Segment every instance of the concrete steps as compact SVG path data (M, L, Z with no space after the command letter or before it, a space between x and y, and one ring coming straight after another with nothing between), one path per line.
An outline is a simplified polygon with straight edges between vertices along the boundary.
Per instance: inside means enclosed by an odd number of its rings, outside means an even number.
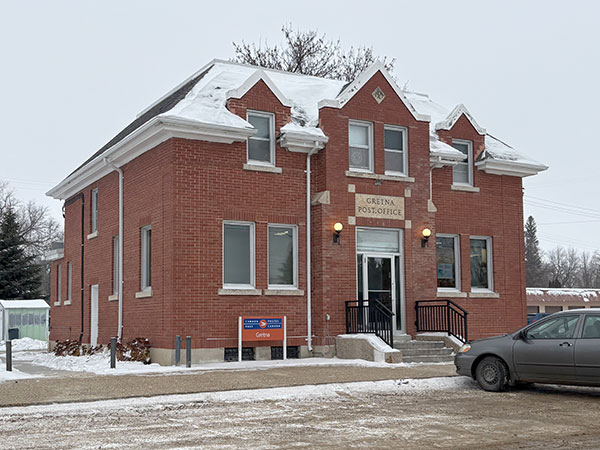
M446 347L443 341L402 340L396 341L395 339L394 347L402 352L402 362L409 363L453 363L454 355L453 349Z

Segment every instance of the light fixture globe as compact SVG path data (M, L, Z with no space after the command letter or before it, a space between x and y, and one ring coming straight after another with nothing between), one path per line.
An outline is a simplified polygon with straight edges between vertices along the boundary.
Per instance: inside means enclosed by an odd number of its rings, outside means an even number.
M343 229L343 224L339 222L338 222L334 224L334 229L336 233L340 233Z
M424 238L428 238L430 237L432 233L430 229L428 228L424 228L422 231L422 235Z

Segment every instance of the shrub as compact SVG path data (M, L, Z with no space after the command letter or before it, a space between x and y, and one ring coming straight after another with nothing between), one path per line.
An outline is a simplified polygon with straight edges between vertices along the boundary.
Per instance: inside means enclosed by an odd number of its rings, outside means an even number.
M138 361L146 364L150 364L150 344L148 339L144 338L136 338L128 343L117 343L116 349L118 361ZM56 345L54 349L54 354L58 356L78 356L98 354L106 351L110 351L110 345L101 345L93 346L83 345L77 340L67 340L63 341L57 341Z

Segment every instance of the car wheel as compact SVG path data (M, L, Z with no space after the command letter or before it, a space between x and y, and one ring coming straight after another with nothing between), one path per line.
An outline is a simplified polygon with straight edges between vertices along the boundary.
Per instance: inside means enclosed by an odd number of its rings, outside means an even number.
M499 359L495 357L485 357L478 363L476 370L476 379L481 388L487 391L497 392L503 390L507 378L508 372L503 362Z

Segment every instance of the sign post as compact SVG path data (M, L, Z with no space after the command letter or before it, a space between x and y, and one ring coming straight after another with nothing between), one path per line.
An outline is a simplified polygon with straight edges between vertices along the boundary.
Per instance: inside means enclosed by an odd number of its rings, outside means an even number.
M283 360L287 359L287 316L269 317L244 317L240 316L238 319L238 361L242 361L242 355L243 341L283 341Z

